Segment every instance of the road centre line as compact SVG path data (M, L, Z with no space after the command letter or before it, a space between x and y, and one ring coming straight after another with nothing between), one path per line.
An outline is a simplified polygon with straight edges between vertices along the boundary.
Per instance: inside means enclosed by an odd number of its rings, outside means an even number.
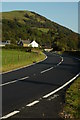
M73 81L78 77L79 77L80 73L80 71L77 75L63 85L57 89L46 95L42 97L44 99L45 97L45 99L59 91L65 87ZM13 112L8 114L0 118L1 119L6 119L20 112L21 111L15 111ZM37 100L33 102L26 105L28 107L30 107L40 102L41 101Z
M43 71L41 71L41 74L51 70L54 68L52 67Z
M28 105L25 106L30 107L40 102L38 101L40 100L37 100L33 102L28 104Z
M43 98L47 98L52 95L59 91L68 85L77 78L80 74L80 71L77 75L67 82L63 85L57 89L44 96L43 97Z
M0 87L3 86L17 82L23 80L27 78L30 78L28 77L24 77L24 78L16 80L2 84L0 84ZM40 73L42 74L53 69L55 67L51 67L51 68L45 70ZM62 60L55 66L59 66L63 61L63 57L60 56Z
M41 71L41 75L42 74L53 69L54 68L56 67L52 67L50 68L49 68L45 70ZM63 61L63 57L59 56L61 57L61 61L55 66L59 66Z
M14 111L0 118L1 119L6 119L20 112L21 111Z
M79 77L80 73L80 71L77 75L63 85L57 89L46 95L39 99L41 99L41 100L45 98L45 99L59 91L65 87L73 81L78 77ZM21 111L15 111L13 112L8 114L2 117L1 119L6 119L20 112ZM26 105L28 107L30 107L40 102L41 101L37 100L33 102Z
M20 112L21 111L14 111L0 118L2 120L2 119L6 119ZM35 100L37 101L33 101L33 102L26 105L28 107L30 107L40 102L38 101L40 100ZM23 108L25 108L24 106Z
M26 77L12 81L6 83L0 84L0 87L4 86L15 83L16 82L27 79L28 78L30 78L28 76ZM53 69L55 67L51 67L51 68L45 70L40 73L42 74ZM62 60L55 66L58 66L62 63L63 59L64 58L60 56Z
M46 60L48 57L44 52L43 54L45 55L45 59L35 63L30 64L26 66L20 67L9 71L1 73L0 74L1 75L12 72L25 68L29 67L42 62Z
M19 79L12 81L1 84L0 83L0 87L4 86L15 83L16 82L24 80L30 77L27 77L29 76Z
M78 74L66 83L57 89L46 95L41 98L47 98L53 94L57 92L65 87L77 78L80 74L79 72ZM1 119L6 119L20 112L21 111L15 111L13 112L12 112L0 118ZM40 101L37 100L33 102L25 106L29 107L34 105L40 102ZM26 76L25 78L19 79L15 82L17 82L17 81L26 79ZM63 60L62 59L62 61L63 61ZM49 95L49 96L48 97L48 95Z

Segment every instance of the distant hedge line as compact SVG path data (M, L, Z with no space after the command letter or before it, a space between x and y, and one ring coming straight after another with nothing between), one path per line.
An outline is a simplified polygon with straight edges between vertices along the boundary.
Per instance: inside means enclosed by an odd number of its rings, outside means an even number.
M11 45L7 45L1 49L12 49L19 50L27 52L31 52L32 48L30 47L26 47L14 45L13 44Z
M80 51L67 51L63 52L66 53L72 56L75 56L80 58Z

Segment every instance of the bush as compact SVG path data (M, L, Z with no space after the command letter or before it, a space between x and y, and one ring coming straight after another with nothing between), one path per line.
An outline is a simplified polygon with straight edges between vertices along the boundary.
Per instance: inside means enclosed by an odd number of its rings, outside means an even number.
M4 47L2 48L5 49L12 49L19 50L27 52L31 52L32 48L30 47L16 46L18 45L10 44L12 45L7 45Z

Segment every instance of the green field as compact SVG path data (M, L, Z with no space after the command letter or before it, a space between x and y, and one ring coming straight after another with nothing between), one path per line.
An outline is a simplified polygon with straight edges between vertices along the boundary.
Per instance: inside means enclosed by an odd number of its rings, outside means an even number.
M28 52L17 50L9 50L3 49L2 52L2 70L3 72L6 71L10 70L24 66L26 66L35 62L37 62L44 59L45 57L45 56L41 51L35 52Z
M67 117L68 117L76 119L80 119L80 77L76 80L75 81L70 87L67 91L66 93L65 104L63 110L65 115L66 113ZM64 118L64 115L63 116Z

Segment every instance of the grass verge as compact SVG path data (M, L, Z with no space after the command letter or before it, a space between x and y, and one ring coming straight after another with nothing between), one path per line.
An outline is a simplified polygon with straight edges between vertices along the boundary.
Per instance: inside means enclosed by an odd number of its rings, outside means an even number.
M69 89L68 87L67 93L66 91L65 104L63 110L63 112L62 117L67 118L80 119L80 77L78 78L76 78L78 79L74 81L74 82L70 87Z
M15 69L15 68L19 68L20 67L29 65L35 62L38 62L45 59L45 56L39 49L38 52L31 51L33 52L28 52L17 50L11 50L3 49L2 52L2 72L3 72Z

